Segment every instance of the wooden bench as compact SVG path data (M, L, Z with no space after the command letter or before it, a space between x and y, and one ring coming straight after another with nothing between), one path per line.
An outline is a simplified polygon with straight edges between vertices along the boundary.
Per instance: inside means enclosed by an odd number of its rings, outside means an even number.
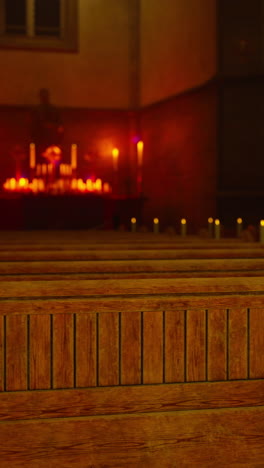
M247 258L242 258L217 259L212 258L208 259L152 260L121 260L105 261L101 260L91 261L77 261L73 260L61 261L0 261L0 281L20 281L29 280L33 281L56 280L110 279L161 278L215 277L258 276L264 276L264 258L257 258L253 259Z
M2 282L0 286L0 328L1 332L0 413L1 467L90 467L105 466L109 467L232 466L264 466L264 319L263 315L264 278L202 278L186 279L159 279L87 281L13 282Z

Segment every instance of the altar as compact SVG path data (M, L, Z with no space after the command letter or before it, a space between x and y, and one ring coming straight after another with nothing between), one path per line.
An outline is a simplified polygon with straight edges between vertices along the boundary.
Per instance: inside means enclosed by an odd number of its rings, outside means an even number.
M93 193L81 194L65 194L60 195L38 194L2 194L0 197L0 230L16 229L20 230L39 229L118 229L123 226L126 230L130 228L130 219L135 216L140 221L142 215L143 199L138 197L105 196Z

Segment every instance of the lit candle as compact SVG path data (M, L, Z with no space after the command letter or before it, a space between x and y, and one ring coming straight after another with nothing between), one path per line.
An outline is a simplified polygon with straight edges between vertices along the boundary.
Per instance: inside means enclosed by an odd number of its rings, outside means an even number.
M105 182L103 185L103 192L108 193L110 192L110 188L109 183Z
M34 169L36 165L36 154L35 145L34 143L30 143L29 151L30 155L30 162L29 160L30 169Z
M47 174L47 165L46 164L42 164L42 174L45 175Z
M73 190L77 190L77 179L75 178L73 178L71 182L71 189Z
M76 144L72 144L71 147L71 166L73 170L76 170L77 168L77 146Z
M237 237L240 238L241 236L243 226L243 222L242 218L237 218Z
M136 232L137 226L137 221L135 217L131 218L131 230L132 232Z
M86 185L80 177L77 181L77 187L79 191L84 191L86 189Z
M259 239L261 243L264 243L264 220L261 220L260 223L260 232Z
M34 193L38 192L38 188L39 184L38 183L38 179L34 178L31 185L32 186L32 190Z
M143 163L143 151L144 145L143 141L138 141L137 144L137 159L138 167L142 167Z
M93 183L91 179L87 179L86 182L86 187L88 191L93 191Z
M96 179L95 184L95 189L99 192L103 191L102 190L102 180L100 179Z
M8 179L10 178L6 179L5 183L3 185L4 189L9 190L10 190L10 179Z
M10 188L11 190L15 190L17 186L17 182L15 178L11 178L10 181Z
M181 234L182 236L186 236L187 227L187 223L185 218L182 218L181 221Z
M39 191L43 191L45 190L45 186L44 181L43 179L37 179L37 190Z
M209 217L208 220L208 234L211 239L213 236L213 221L214 221L212 217Z
M113 167L114 171L117 171L118 170L118 166L119 150L117 148L113 148L112 152L113 162Z
M153 221L153 232L157 234L158 232L159 234L159 220L158 218L154 218Z
M219 219L215 219L215 239L220 239L220 221Z
M28 186L28 179L24 178L20 178L18 181L19 190L20 189L26 189Z

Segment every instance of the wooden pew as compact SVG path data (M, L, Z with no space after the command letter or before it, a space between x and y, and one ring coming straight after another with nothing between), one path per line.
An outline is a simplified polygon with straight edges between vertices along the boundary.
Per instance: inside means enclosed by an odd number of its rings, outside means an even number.
M105 261L101 260L91 261L77 261L73 260L63 261L14 261L10 262L4 261L0 261L0 281L20 281L29 280L34 281L67 280L89 280L94 279L103 280L107 279L164 278L212 277L260 276L264 276L264 258L245 259L241 258L219 259L209 258L211 259L149 260L121 260Z
M263 318L264 278L215 278L116 280L95 281L5 282L0 283L0 336L1 340L0 411L1 468L18 467L72 467L105 466L109 467L232 466L264 466L264 322Z
M135 250L131 249L127 250L98 250L67 250L63 251L53 250L30 250L16 251L12 249L8 250L0 251L0 261L66 261L77 260L81 261L96 260L108 261L121 260L153 260L200 259L209 259L252 258L264 258L264 248L250 247L246 249L195 249L191 248L187 249L145 249Z

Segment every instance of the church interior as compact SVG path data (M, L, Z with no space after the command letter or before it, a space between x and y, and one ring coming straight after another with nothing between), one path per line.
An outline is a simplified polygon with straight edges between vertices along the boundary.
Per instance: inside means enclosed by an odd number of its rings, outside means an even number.
M58 468L239 467L264 467L264 187L264 0L88 0L0 0L0 446L0 468Z

